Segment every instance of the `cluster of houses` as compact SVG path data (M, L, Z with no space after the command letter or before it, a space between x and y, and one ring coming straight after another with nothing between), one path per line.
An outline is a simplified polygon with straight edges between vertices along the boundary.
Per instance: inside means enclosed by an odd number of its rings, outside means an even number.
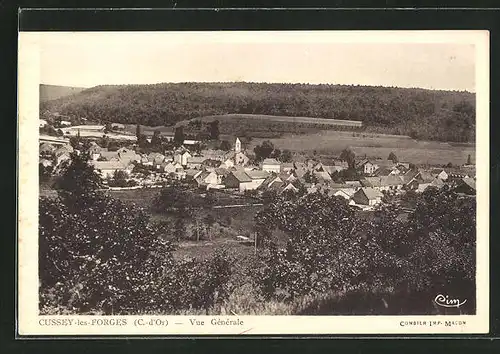
M309 193L320 192L348 199L350 204L367 207L371 207L382 202L384 194L400 194L410 190L421 192L430 187L440 188L451 183L458 192L467 195L475 195L475 185L474 170L446 168L420 169L411 168L409 163L394 163L388 160L373 161L365 159L357 162L355 168L361 177L354 180L344 180L340 184L335 174L347 169L349 164L339 159L331 159L327 161L312 159L284 163L270 157L257 164L252 164L249 155L243 148L240 139L236 138L233 150L227 151L209 149L194 153L185 146L173 151L163 153L153 152L141 155L131 148L124 147L112 152L92 141L90 148L91 163L104 179L112 177L115 171L122 171L139 185L163 183L173 179L189 181L203 189L224 189L237 193L261 193L269 189L278 193L288 191L297 192L302 187ZM72 149L68 144L57 148L45 142L40 147L40 162L45 165L51 164L55 166L68 159Z

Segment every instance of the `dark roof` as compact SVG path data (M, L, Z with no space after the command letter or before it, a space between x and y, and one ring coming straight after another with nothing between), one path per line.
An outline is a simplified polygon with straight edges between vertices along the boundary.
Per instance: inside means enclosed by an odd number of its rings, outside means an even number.
M381 181L380 177L366 177L362 179L361 178L360 182L363 187L380 187L381 185Z
M242 171L232 171L231 174L240 182L250 182L252 181L252 177L251 179L248 174Z
M375 175L378 176L389 176L391 174L393 170L389 168L385 167L381 167L375 171Z
M464 183L474 190L476 190L476 184L474 179L472 178L464 178L462 179L463 183Z
M216 174L226 176L230 174L230 171L226 170L228 169L220 168L215 168L214 171Z
M252 171L247 171L246 174L252 179L264 179L268 177L269 175L270 174L265 171L257 170L250 170Z

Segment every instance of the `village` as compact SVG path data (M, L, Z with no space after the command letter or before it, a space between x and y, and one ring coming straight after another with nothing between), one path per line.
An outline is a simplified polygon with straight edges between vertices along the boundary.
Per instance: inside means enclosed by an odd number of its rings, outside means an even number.
M465 196L475 196L475 167L469 162L461 166L415 166L409 161L398 161L395 153L387 159L353 158L351 162L344 156L304 156L295 154L284 161L270 156L257 160L254 152L246 149L242 140L237 136L228 149L200 148L200 140L186 139L176 146L162 152L140 153L137 149L137 140L135 136L123 134L117 139L121 141L120 148L110 149L99 145L99 141L123 129L120 124L105 125L86 125L84 129L72 127L70 122L63 121L62 137L40 136L40 167L56 175L64 162L68 160L74 149L66 137L76 137L87 140L91 163L109 189L133 189L164 186L174 181L186 183L201 191L217 190L232 194L259 197L268 190L277 194L296 193L302 190L308 193L320 192L346 199L350 205L363 210L371 210L376 206L389 201L393 202L409 191L420 193L431 187L441 188L446 185ZM173 142L174 136L166 134L160 138ZM44 129L48 123L41 120L40 129Z

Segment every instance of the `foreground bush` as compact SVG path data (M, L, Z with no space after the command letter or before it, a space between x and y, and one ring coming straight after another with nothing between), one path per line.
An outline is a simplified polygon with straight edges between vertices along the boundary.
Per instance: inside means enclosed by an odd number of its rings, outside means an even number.
M61 188L57 199L40 198L39 213L39 253L40 307L41 313L93 313L110 314L167 313L184 308L206 308L227 299L229 291L227 287L231 272L231 261L224 251L204 262L177 263L172 257L173 245L168 239L170 231L163 226L152 223L144 211L100 193L94 189L98 180L92 168L86 161L86 157L74 155L59 184Z
M318 193L304 196L292 201L278 197L257 215L259 237L264 240L259 263L255 268L253 277L255 285L267 300L280 300L291 303L309 296L317 302L304 312L332 311L349 314L349 300L372 296L364 302L376 301L378 307L390 298L393 307L381 311L430 313L435 310L432 303L435 296L442 293L469 300L464 310L472 314L475 310L475 199L460 197L446 189L440 190L428 189L417 201L415 210L405 222L398 218L400 210L387 208L379 210L375 219L369 222L358 219L344 200ZM286 245L280 245L273 239L274 229L279 229L287 235ZM343 294L342 301L334 297L322 304L317 301L326 294ZM369 307L355 310L367 314L371 311Z

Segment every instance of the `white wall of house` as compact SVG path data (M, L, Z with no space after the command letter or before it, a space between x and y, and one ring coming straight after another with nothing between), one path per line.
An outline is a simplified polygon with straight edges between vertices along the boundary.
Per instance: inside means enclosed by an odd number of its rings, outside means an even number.
M364 166L364 173L367 174L373 174L378 168L378 166L374 164L367 162Z
M269 172L273 172L279 174L281 171L281 167L280 165L270 164L263 164L262 166L262 170Z
M254 190L258 188L264 181L266 179L255 179L250 182L241 182L239 188L240 192L244 192L246 190Z

